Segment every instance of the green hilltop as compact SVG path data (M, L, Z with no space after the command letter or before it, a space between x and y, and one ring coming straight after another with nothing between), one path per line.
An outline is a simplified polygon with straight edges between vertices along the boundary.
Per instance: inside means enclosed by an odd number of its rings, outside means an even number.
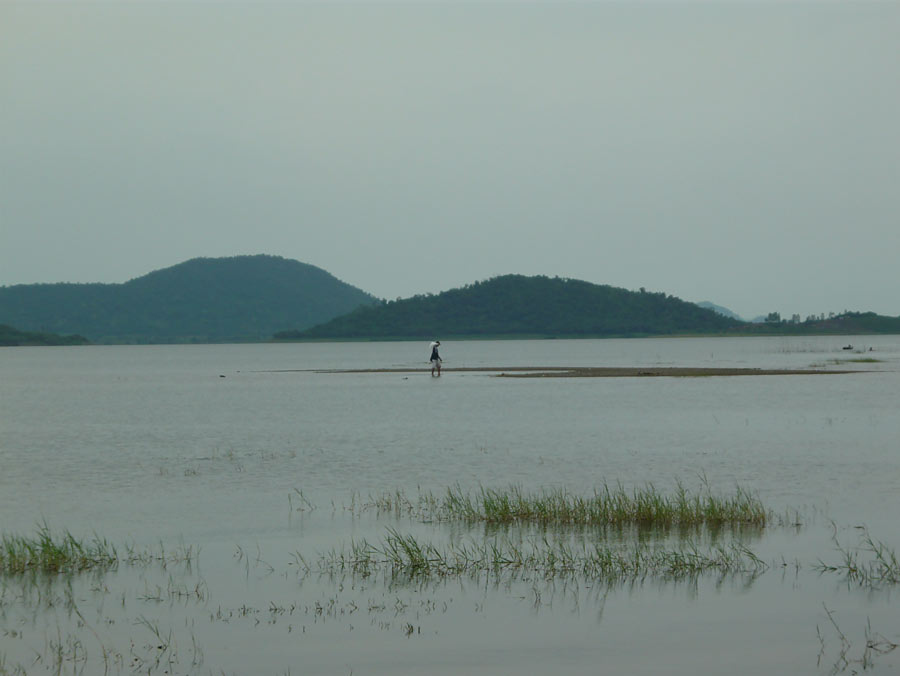
M28 331L81 334L96 343L159 343L257 341L269 339L274 332L288 326L307 328L351 311L358 306L378 302L373 296L339 280L318 267L275 256L259 255L224 258L197 258L118 284L41 284L19 285L0 288L0 322Z
M331 339L388 339L392 338L541 336L546 337L628 336L726 333L745 324L663 293L637 292L578 280L540 276L505 275L440 293L360 307L350 313L309 329L284 331L275 334L275 340Z

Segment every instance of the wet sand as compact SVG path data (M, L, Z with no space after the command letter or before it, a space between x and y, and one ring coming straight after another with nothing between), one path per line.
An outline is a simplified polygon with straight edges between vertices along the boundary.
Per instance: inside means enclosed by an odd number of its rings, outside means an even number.
M441 373L492 373L496 377L519 378L554 378L591 377L595 378L610 377L692 377L737 376L798 375L831 375L863 372L850 370L796 369L727 368L713 367L558 367L516 366L514 367L479 367L443 368ZM315 371L319 373L351 374L376 373L427 373L431 370L427 366L422 368L403 368L324 370Z

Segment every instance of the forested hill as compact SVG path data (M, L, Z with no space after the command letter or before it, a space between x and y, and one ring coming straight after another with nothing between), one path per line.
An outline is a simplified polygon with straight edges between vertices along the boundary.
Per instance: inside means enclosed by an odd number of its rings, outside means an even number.
M284 331L275 335L276 339L384 338L427 338L457 336L626 336L724 332L743 323L662 293L637 292L570 279L508 275L438 294L388 302L362 308L305 331Z
M269 339L274 332L285 327L310 327L346 313L361 305L377 302L374 297L337 279L322 269L296 261L273 256L258 255L226 258L199 258L153 272L122 284L32 284L0 288L0 322L23 330L82 335L95 342L147 343L162 342L218 342Z

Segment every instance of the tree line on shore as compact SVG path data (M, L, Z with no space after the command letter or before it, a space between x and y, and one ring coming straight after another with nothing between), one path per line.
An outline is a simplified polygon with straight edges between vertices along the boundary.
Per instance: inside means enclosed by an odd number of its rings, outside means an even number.
M21 331L7 325L0 325L0 346L24 346L79 345L88 344L88 340L82 336L76 335L61 336L57 334L42 332Z

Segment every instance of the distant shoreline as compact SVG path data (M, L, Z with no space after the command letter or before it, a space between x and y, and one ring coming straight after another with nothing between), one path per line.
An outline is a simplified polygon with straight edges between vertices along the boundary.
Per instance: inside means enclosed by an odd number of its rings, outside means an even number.
M845 331L794 332L787 330L768 329L755 331L717 332L699 333L656 333L588 334L445 334L430 336L359 336L276 339L269 339L258 341L274 344L345 343L418 342L427 342L438 337L443 341L467 342L472 341L504 341L527 340L556 341L571 340L631 340L654 339L717 338L827 338L879 336L900 335L898 331L853 330L849 328Z

